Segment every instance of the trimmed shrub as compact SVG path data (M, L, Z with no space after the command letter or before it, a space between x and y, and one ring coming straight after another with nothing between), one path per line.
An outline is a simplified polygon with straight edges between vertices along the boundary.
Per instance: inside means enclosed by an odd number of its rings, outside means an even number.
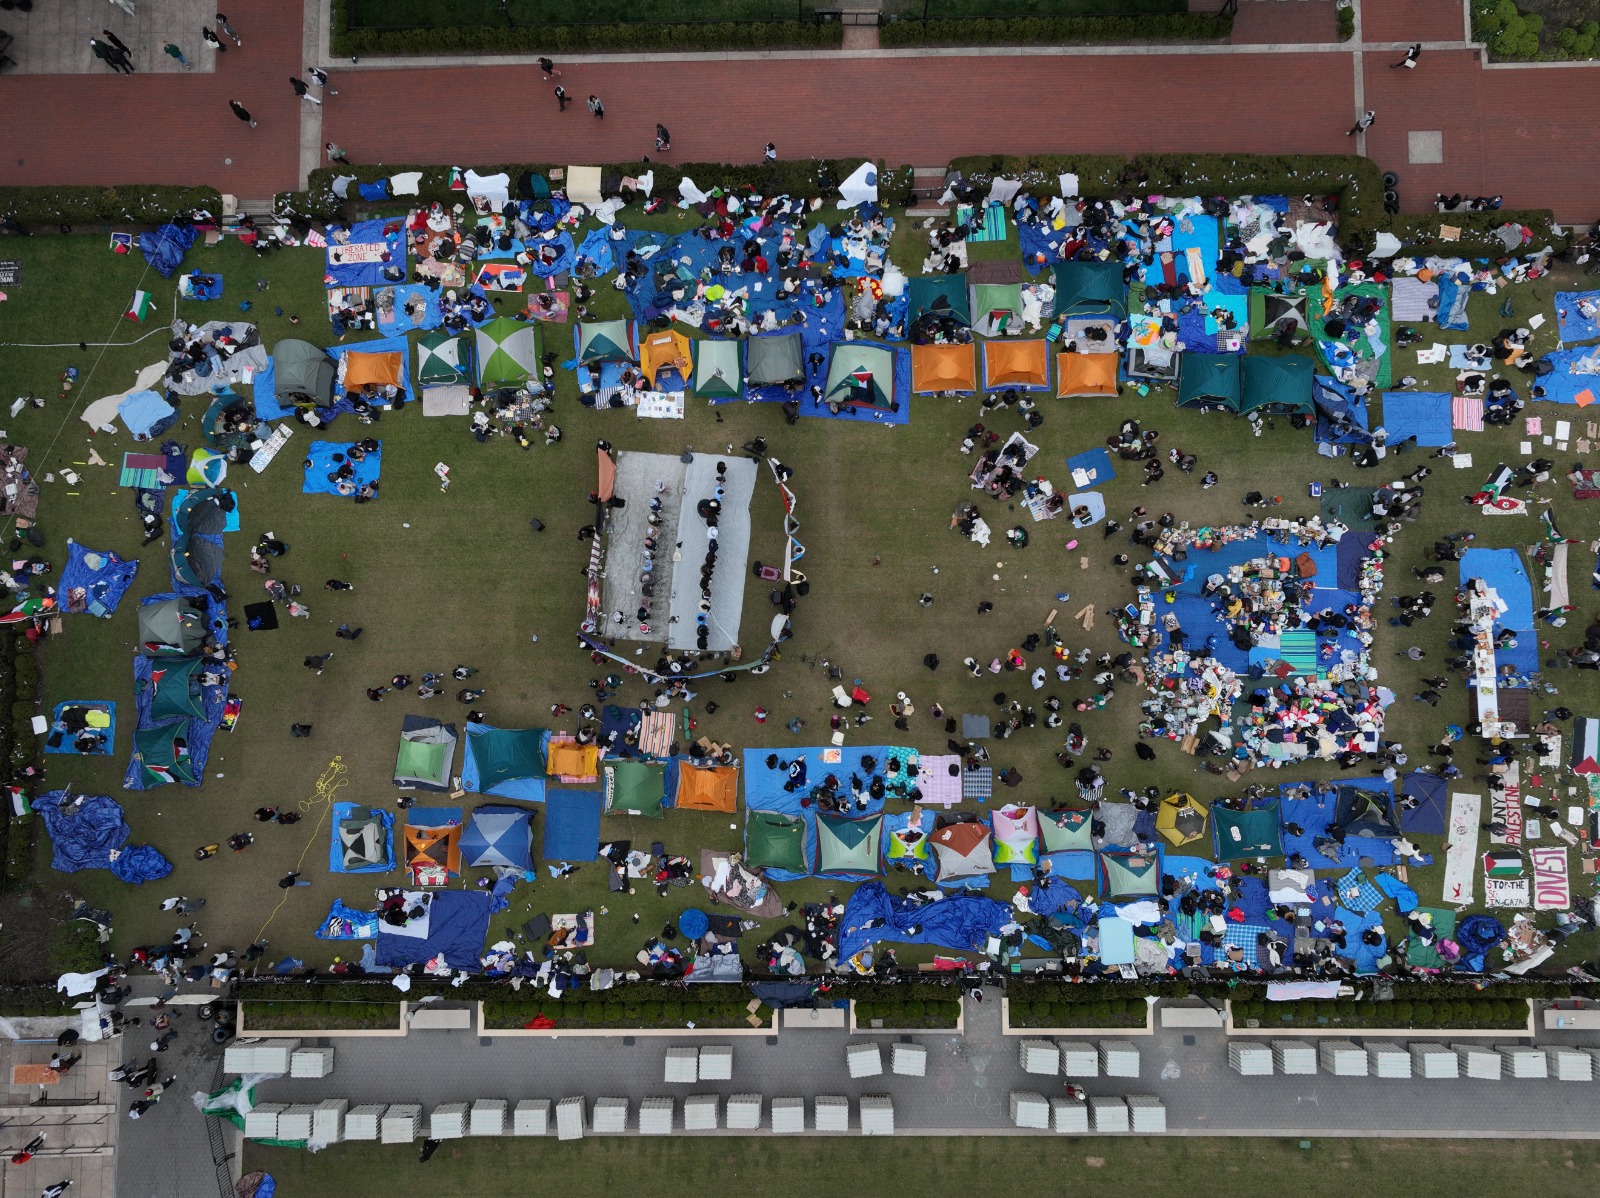
M1156 14L1124 17L1081 17L1067 16L1020 18L935 19L926 21L911 18L891 20L878 30L881 48L919 46L1036 45L1173 41L1223 41L1231 34L1232 18L1206 14Z
M220 193L214 188L184 187L156 184L129 184L114 188L78 187L0 187L0 213L24 224L85 226L109 223L151 225L163 223L175 214L201 209L220 214Z
M336 5L331 44L335 55L422 57L453 54L575 53L628 50L645 52L792 49L836 49L843 43L840 23L757 22L747 23L662 24L632 23L579 25L534 25L514 29L487 26L389 30L348 28L343 21L341 6Z

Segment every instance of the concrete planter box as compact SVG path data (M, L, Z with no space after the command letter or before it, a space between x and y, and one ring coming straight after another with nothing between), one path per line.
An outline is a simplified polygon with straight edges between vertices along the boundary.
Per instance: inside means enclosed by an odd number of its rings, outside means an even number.
M1124 1039L1129 1037L1148 1036L1155 1034L1156 1014L1156 1004L1148 1002L1145 1026L1098 1028L1084 1026L1068 1027L1023 1027L1013 1025L1010 1018L1010 1002L1008 998L1001 998L1003 1035L1023 1036L1032 1038L1061 1037L1082 1039L1095 1038L1109 1038Z
M964 1034L965 1003L959 1003L957 1018L954 1025L947 1027L898 1028L886 1026L880 1027L872 1026L870 1020L864 1024L857 1019L856 1000L849 1000L847 1027L851 1034L874 1035L899 1035Z
M1266 1019L1261 1027L1251 1028L1235 1021L1231 999L1223 1003L1228 1014L1223 1028L1228 1036L1257 1036L1278 1039L1289 1037L1323 1037L1342 1039L1357 1036L1367 1039L1389 1037L1405 1039L1430 1035L1447 1035L1454 1039L1485 1039L1498 1040L1532 1038L1535 1031L1535 1004L1525 999L1529 1014L1525 1023L1498 1029L1457 1029L1445 1027L1429 1028L1380 1028L1337 1026L1301 1028Z

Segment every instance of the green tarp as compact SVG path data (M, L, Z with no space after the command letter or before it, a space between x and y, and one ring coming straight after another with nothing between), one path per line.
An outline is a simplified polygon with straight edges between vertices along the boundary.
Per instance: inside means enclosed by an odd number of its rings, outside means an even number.
M740 363L740 342L721 339L706 339L693 342L694 367L689 389L695 397L711 401L731 400L741 398L744 390L743 375Z
M802 819L773 812L751 811L747 813L746 836L746 864L753 869L778 869L801 875L812 872L805 858L806 825Z
M636 815L651 818L662 818L665 793L665 768L663 764L623 760L606 767L606 810L611 813Z
M749 385L755 387L804 381L803 348L801 333L795 332L751 338L747 344L746 374Z
M1089 315L1125 315L1127 310L1127 287L1123 277L1122 265L1114 259L1089 261L1077 260L1058 264L1053 269L1055 292L1054 315L1080 316Z
M1161 892L1160 858L1158 853L1108 848L1099 855L1099 871L1100 897L1114 899L1158 897Z
M520 387L539 374L540 343L537 325L521 323L506 317L498 317L477 328L475 335L475 350L478 363L479 385L483 391Z

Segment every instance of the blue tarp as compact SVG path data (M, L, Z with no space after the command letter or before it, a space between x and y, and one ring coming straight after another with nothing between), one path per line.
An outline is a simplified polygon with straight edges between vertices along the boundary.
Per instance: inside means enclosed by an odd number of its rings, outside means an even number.
M1084 486L1089 487L1102 486L1117 477L1108 451L1101 446L1075 455L1066 459L1066 464L1069 474L1076 470L1084 470L1089 476ZM1078 487L1077 480L1073 479L1073 486Z
M979 950L1012 917L1009 906L983 896L955 895L921 906L912 906L903 898L889 895L882 882L873 881L857 887L847 900L839 926L839 956L842 961L871 945L882 941L933 945L959 951ZM882 926L864 927L869 921L884 921Z
M180 280L179 288L181 298L203 302L220 298L224 292L224 278L220 275L196 270Z
M139 234L138 244L149 265L165 278L171 278L176 272L183 259L185 252L196 241L197 233L192 226L167 223L152 231Z
M1566 404L1576 404L1578 395L1585 391L1600 401L1600 347L1590 346L1581 349L1553 351L1544 357L1554 368L1554 372L1539 379L1534 384L1546 392L1541 396L1530 395L1530 400Z
M1417 798L1417 806L1408 808L1402 800L1399 809L1402 830L1408 834L1443 835L1447 824L1447 789L1445 779L1433 774L1414 772L1403 778L1402 795Z
M1555 301L1559 337L1564 342L1583 342L1600 338L1600 291L1578 292L1565 292L1557 291ZM1594 316L1585 316L1578 308L1579 300L1597 307Z
M1371 438L1361 434L1370 430L1366 397L1331 377L1318 375L1314 377L1313 397L1317 415L1315 438L1319 443L1346 444L1366 443ZM1336 432L1333 417L1343 415L1348 418L1352 426Z
M893 355L894 371L891 398L895 406L891 409L842 405L837 415L828 408L825 395L821 400L813 398L808 386L815 384L825 388L829 367L827 361L813 372L809 362L810 347L806 348L808 385L801 403L801 416L864 423L902 425L910 423L911 361L909 348L862 338L858 338L844 345L874 345L889 351Z
M341 370L335 385L335 396L341 399L346 395L343 386L342 358L349 354L381 354L394 353L399 355L400 367L399 384L404 402L416 398L412 389L410 368L411 348L409 340L403 335L393 335L365 341L331 346L326 350Z
M1393 445L1415 434L1418 446L1437 447L1451 443L1454 439L1452 428L1451 397L1450 393L1405 392L1384 392L1381 424L1388 434L1388 444Z
M1471 578L1480 578L1496 592L1507 608L1495 624L1496 631L1508 628L1517 634L1516 646L1496 648L1496 667L1511 664L1522 677L1514 689L1524 689L1527 685L1526 675L1538 670L1538 637L1534 629L1534 609L1532 588L1517 549L1469 549L1463 553L1459 564L1461 584L1465 586Z
M1440 272L1438 279L1438 297L1439 303L1437 321L1441 328L1461 331L1468 330L1467 303L1470 293L1469 275L1464 274L1459 277L1453 269Z
M177 410L154 390L142 390L126 395L118 405L118 414L129 431L137 439L149 439L170 425Z
M352 498L355 492L341 493L334 472L348 460L353 469L353 476L346 481L348 486L358 489L369 483L378 484L381 471L381 449L367 453L361 460L351 460L348 455L353 443L339 443L319 440L313 442L307 452L302 491L307 494L326 494Z
M599 791L552 789L545 796L545 821L542 856L545 861L593 861L598 859L603 799Z
M122 806L108 796L96 795L82 796L75 810L68 812L61 809L70 792L60 790L46 793L33 801L33 809L41 818L52 843L52 869L69 873L87 869L111 868L113 852L121 849L129 837L130 829L124 819Z
M314 934L316 938L328 940L348 940L373 939L378 935L379 921L376 911L359 911L345 905L342 900L336 898L333 902L328 915Z
M375 287L387 282L403 282L406 274L406 248L403 219L398 218L357 221L348 226L348 237L336 227L330 227L326 258L325 280L329 286L360 286ZM348 261L352 257L366 257L365 251L357 250L353 256L346 246L384 246L385 259L381 261ZM335 236L343 239L336 243Z
M173 873L173 866L167 858L151 845L145 844L131 847L122 852L111 865L112 873L124 882L137 885L149 881L159 880Z
M51 728L46 740L45 753L50 754L75 755L111 755L114 751L116 719L116 702L101 700L69 700L58 704L53 708ZM81 713L86 709L96 709L106 713L108 720L106 728L92 730L101 740L98 748L81 749L76 746L76 738L82 728L76 730L70 725L81 722ZM77 719L69 721L65 718L70 714L77 715Z
M1506 930L1503 924L1492 916L1480 914L1466 917L1457 926L1455 938L1462 950L1462 962L1473 972L1484 972L1488 952L1505 938Z
M378 331L386 337L416 330L429 330L439 327L443 319L438 291L421 284L400 284L376 289L374 293L374 305L377 313Z
M68 540L68 561L61 573L59 590L63 598L62 610L72 612L72 591L78 587L84 590L88 614L108 618L131 585L138 568L137 560L128 561L109 551L94 551L75 541Z
M425 937L399 935L380 922L377 937L377 960L380 965L398 967L427 962L438 956L453 970L478 971L491 916L495 910L504 908L506 902L484 891L470 890L441 890L430 893L427 933Z

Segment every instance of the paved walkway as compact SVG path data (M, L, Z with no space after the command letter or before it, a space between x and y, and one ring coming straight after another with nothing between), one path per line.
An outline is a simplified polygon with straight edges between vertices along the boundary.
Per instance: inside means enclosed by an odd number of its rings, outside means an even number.
M1600 65L1483 66L1467 39L1465 5L1449 0L1383 0L1361 8L1355 41L1332 41L1332 5L1322 0L1242 0L1232 45L1146 47L1136 54L1100 47L740 55L596 56L565 61L563 83L578 102L561 115L529 59L477 58L419 66L378 60L335 64L334 96L321 111L294 99L287 78L327 55L319 0L238 0L229 16L246 43L187 73L157 61L170 18L145 26L108 6L70 0L82 30L56 18L50 36L82 40L82 52L39 56L50 67L100 73L0 76L0 96L16 152L0 160L0 184L171 182L211 184L253 202L301 185L326 139L338 142L356 162L626 161L650 152L657 120L673 129L672 161L754 160L769 139L785 157L871 155L895 164L939 165L961 154L1023 151L1337 153L1361 147L1400 176L1403 207L1425 211L1438 190L1503 194L1510 206L1551 206L1564 221L1600 216L1600 157L1586 152L1591 136L1579 97L1600 94ZM165 69L128 78L105 73L86 50L106 14L132 34L136 63ZM761 103L713 105L646 98L683 95L684 63L695 61L720 96L762 97ZM1417 70L1390 70L1406 44L1420 40L1427 47ZM1344 136L1357 113L1370 105L1379 115L1369 136ZM449 96L489 97L486 113L469 119ZM260 127L248 129L226 107L236 97L251 110ZM605 99L606 120L592 119L581 102L591 91ZM922 99L957 96L931 110Z

